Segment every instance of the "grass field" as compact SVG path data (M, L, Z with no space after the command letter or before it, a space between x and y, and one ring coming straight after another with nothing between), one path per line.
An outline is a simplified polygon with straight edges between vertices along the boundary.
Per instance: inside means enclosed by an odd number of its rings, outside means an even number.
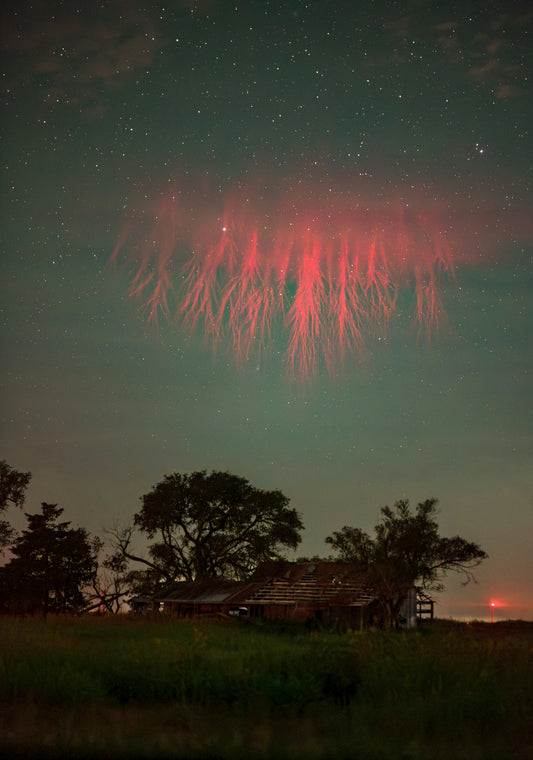
M78 619L0 619L0 754L7 757L92 758L276 758L391 760L477 760L533 760L533 624L464 624L437 620L416 630L396 633L308 631L305 627L254 625L241 621L192 623L122 617L99 618L95 616Z

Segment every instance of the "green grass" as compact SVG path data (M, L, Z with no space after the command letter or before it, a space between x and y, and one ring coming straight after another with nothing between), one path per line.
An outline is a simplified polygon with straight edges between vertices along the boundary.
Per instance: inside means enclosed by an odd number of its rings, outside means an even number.
M0 619L0 748L10 756L140 758L360 758L364 760L467 759L533 758L533 626L467 625L441 621L401 633L308 631L304 626L251 625L238 622L189 623L121 617L83 619Z

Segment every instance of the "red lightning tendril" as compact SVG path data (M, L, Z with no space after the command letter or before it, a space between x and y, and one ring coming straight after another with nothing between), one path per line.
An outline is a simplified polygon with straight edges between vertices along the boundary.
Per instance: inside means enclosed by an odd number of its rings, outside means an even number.
M362 351L367 333L386 330L396 307L398 291L414 283L414 321L419 331L429 335L438 329L442 311L439 283L441 275L453 276L454 267L444 225L436 213L363 208L344 194L338 203L328 195L328 203L310 209L286 196L281 202L253 204L245 193L227 202L218 213L216 200L195 199L194 194L174 191L166 195L154 208L125 222L112 258L127 248L136 265L129 292L141 298L149 321L157 323L160 316L176 319L191 332L200 327L215 346L228 340L241 362L258 356L266 350L275 330L286 331L285 361L290 374L306 377L314 375L323 361L332 374L348 354Z

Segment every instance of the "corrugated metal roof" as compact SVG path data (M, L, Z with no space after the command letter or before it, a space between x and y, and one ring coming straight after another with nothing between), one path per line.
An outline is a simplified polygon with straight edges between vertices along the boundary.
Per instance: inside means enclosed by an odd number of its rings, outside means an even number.
M156 596L153 600L161 602L221 603L243 587L243 582L212 579L208 579L200 581L187 581L179 582Z

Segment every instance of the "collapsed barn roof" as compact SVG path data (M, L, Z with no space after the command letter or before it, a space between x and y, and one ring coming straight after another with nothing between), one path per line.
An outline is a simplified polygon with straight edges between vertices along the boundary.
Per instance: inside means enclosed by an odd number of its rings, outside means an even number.
M369 604L375 597L364 576L354 565L340 562L303 562L271 561L262 564L247 581L230 581L218 579L208 579L178 582L151 597L151 602L162 603L216 604L269 604L273 605L314 604L325 604L329 606L361 606Z

